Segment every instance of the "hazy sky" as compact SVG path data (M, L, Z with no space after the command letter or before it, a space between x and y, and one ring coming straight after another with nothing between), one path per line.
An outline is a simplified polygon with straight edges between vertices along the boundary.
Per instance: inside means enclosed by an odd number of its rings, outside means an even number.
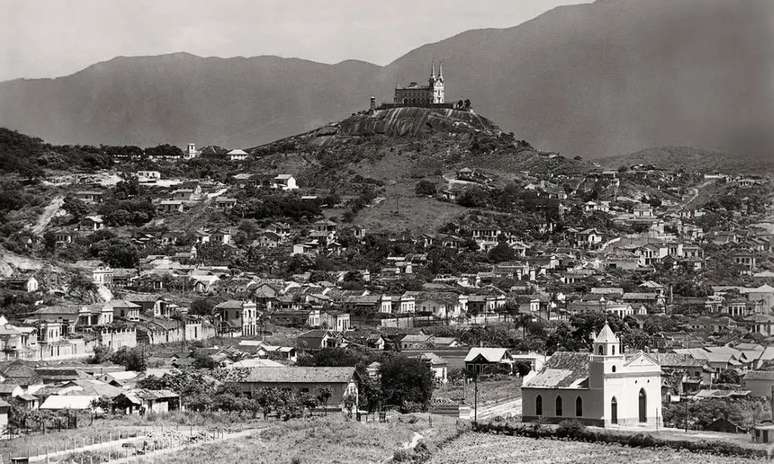
M121 55L152 55L180 51L185 51L204 56L251 56L267 54L303 58L330 63L352 58L385 65L408 51L425 43L434 42L472 28L515 26L561 4L584 3L583 0L197 0L0 0L0 80L22 77L50 77L70 74L91 64Z

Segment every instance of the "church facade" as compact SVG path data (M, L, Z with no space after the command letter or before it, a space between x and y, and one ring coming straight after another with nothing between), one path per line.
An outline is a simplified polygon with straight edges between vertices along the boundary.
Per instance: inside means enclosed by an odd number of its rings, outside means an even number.
M662 427L661 369L657 362L643 352L628 354L621 353L620 341L606 323L593 340L593 353L557 352L551 357L542 370L522 387L522 415L524 423L538 421L556 423L570 419L589 425L608 427L639 425L648 428Z
M395 88L394 99L394 104L402 106L426 106L441 105L445 103L445 86L443 72L443 65L439 65L439 71L436 76L435 64L431 65L431 73L426 86L418 84L417 82L411 82L408 86Z

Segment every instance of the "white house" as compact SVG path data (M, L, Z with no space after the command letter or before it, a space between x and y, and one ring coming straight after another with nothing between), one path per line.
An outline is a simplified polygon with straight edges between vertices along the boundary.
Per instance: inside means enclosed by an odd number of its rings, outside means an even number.
M296 180L292 175L288 174L281 174L276 176L273 180L273 188L277 189L288 190L294 190L299 188L297 184Z
M593 342L593 353L557 352L551 357L542 370L522 387L523 407L523 422L540 421L557 423L567 419L574 419L586 424L606 427L639 425L649 428L656 428L662 425L661 396L661 369L658 363L647 354L642 352L622 354L620 341L606 323Z
M227 155L230 161L242 161L246 160L248 155L244 150L238 149L233 149L227 153Z

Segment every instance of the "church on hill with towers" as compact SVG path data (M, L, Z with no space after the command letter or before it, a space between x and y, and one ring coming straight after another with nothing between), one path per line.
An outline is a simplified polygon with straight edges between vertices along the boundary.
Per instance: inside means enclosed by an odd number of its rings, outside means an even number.
M416 82L411 82L408 86L395 88L394 99L394 105L403 106L418 106L422 107L445 106L445 86L443 72L443 64L438 65L440 66L437 75L434 62L431 66L431 72L428 81L428 85L421 85Z
M608 427L623 426L641 426L645 428L657 428L662 426L661 395L661 370L659 364L645 352L623 353L620 341L606 322L594 339L592 352L557 352L552 355L542 370L522 386L523 409L522 420L526 422L542 421L549 423L556 423L570 419L589 425Z

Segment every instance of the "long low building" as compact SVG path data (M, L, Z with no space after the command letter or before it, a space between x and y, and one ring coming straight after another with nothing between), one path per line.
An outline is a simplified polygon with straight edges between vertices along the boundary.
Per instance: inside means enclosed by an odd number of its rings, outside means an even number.
M298 394L308 394L315 398L326 388L331 394L327 407L339 409L343 408L347 399L352 400L356 406L358 402L358 391L355 367L291 367L287 368L267 367L256 367L250 369L247 376L231 382L243 393L251 396L263 388L271 388L290 389Z

